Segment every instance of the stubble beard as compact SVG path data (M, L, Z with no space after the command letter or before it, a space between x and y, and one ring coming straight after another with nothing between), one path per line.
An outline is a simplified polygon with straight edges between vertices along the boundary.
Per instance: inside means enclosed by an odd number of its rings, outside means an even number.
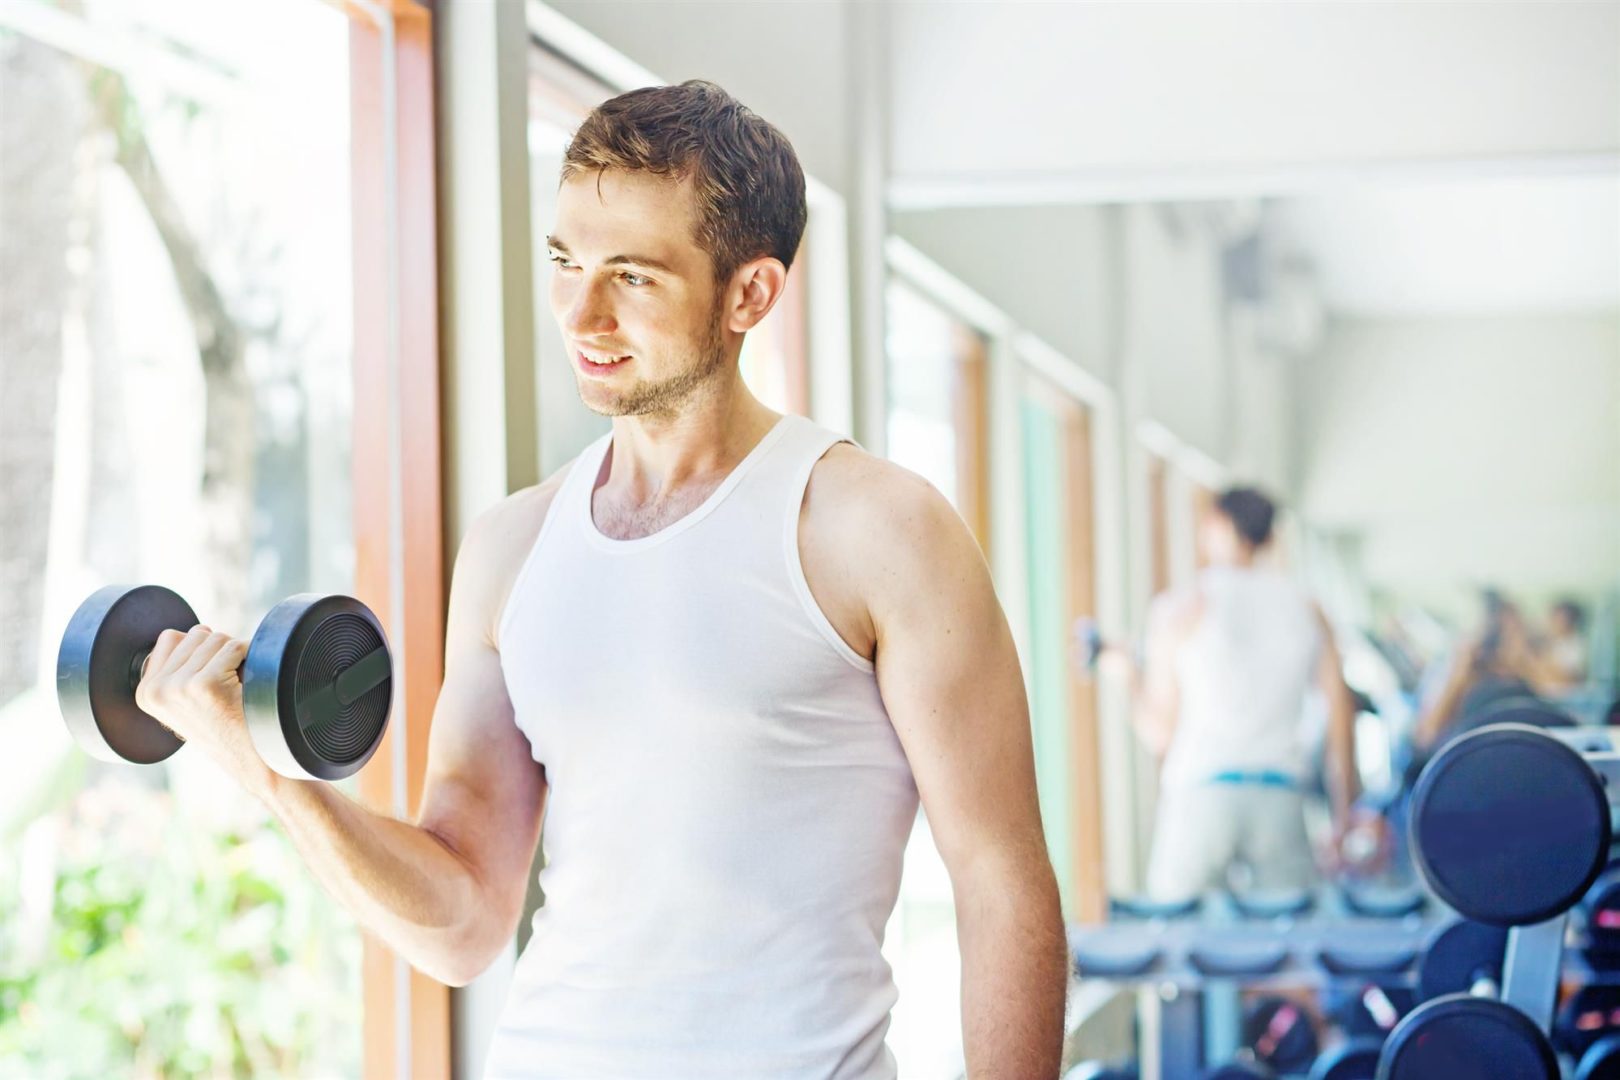
M585 379L577 376L577 386L583 403L595 413L605 416L647 416L672 418L680 414L684 406L713 387L726 364L721 329L721 307L717 304L711 314L702 338L698 341L689 365L677 374L656 382L638 382L627 390L594 402L585 396Z

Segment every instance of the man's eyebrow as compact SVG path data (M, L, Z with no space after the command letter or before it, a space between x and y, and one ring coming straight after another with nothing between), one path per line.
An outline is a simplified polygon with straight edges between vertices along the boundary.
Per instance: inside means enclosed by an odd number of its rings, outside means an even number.
M606 259L603 264L608 266L623 265L634 265L676 276L683 276L676 268L660 260L651 257L632 254L621 254ZM566 255L573 255L567 245L554 236L547 236L548 246Z

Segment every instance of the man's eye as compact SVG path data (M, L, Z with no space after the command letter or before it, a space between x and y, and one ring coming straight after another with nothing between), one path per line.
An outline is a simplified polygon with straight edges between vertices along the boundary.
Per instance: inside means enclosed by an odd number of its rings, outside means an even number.
M625 272L622 276L626 283L632 286L642 286L650 284L650 279L644 277L633 273Z
M563 268L573 268L573 264L564 257L557 254L553 254L549 256L549 261Z

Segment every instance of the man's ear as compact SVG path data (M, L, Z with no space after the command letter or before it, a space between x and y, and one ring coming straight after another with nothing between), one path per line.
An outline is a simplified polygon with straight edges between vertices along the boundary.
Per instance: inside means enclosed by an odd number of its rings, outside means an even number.
M734 274L729 287L727 307L725 312L726 328L734 332L744 333L752 329L762 321L785 291L787 270L780 260L768 255L742 265Z

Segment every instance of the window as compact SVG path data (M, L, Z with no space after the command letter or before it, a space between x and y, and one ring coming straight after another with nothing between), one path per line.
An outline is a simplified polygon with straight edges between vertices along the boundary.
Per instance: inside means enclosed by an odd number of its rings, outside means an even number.
M160 766L106 765L86 757L68 738L54 695L54 662L62 630L78 602L106 582L163 583L187 598L203 622L245 639L273 603L296 591L353 592L357 571L350 474L356 261L351 248L350 17L327 3L88 2L9 6L0 17L0 268L7 284L0 302L0 431L3 435L0 733L9 748L0 767L0 829L16 859L0 860L0 1058L33 1075L186 1075L243 1070L258 1075L358 1075L361 1065L361 937L344 911L325 897L277 825L199 752L181 752Z

